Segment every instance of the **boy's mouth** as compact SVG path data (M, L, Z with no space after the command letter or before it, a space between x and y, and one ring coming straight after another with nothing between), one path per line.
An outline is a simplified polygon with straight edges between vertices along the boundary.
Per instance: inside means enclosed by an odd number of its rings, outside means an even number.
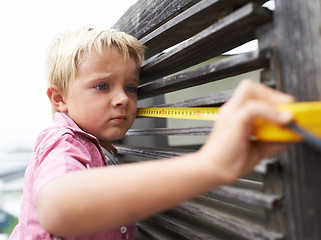
M127 119L126 115L118 115L118 116L111 118L111 120L118 123L122 123L126 121Z

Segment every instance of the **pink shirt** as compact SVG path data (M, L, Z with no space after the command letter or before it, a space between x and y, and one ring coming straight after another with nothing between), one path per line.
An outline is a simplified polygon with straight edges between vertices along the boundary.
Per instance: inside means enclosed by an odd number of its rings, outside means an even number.
M40 134L36 143L33 157L28 166L25 173L25 180L22 207L18 224L11 234L10 239L22 240L38 240L61 239L53 237L40 226L36 208L36 200L39 193L44 186L53 179L63 176L73 171L85 170L92 167L102 167L106 166L106 159L97 139L93 136L81 130L67 115L60 113L55 113L55 125L47 129ZM124 226L121 228L88 236L73 238L61 238L68 240L87 240L91 239L112 240L134 239L135 228L134 224L129 226Z

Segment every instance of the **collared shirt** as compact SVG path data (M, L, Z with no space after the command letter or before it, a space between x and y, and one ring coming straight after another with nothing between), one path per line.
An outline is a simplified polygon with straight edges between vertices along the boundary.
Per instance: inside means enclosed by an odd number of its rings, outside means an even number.
M118 165L119 163L119 162L116 155L114 150L113 150L110 152L103 147L101 147L105 155L106 160L107 164L107 165L111 166L114 165Z
M24 189L22 207L18 224L11 235L9 239L24 240L38 240L61 239L51 236L40 225L36 209L36 200L38 195L43 187L52 180L63 176L73 171L82 171L89 168L106 166L107 160L104 152L100 146L97 138L83 131L77 126L75 122L66 115L62 113L55 113L55 125L47 129L40 134L35 145L34 154L26 170L25 177ZM88 236L73 238L60 238L68 240L113 240L134 239L135 226L134 224L127 226L122 226L121 228Z

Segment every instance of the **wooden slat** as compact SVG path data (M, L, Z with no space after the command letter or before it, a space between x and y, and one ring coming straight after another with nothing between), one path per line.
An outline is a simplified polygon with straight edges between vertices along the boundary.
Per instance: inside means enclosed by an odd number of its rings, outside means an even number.
M267 209L272 209L280 205L281 196L279 195L270 194L266 194L256 191L228 186L222 186L212 191L211 192L211 193L230 198L254 205L263 207Z
M130 7L126 13L117 21L113 28L123 31L139 39L148 33L152 31L163 23L171 19L191 6L201 0L181 0L177 1L167 0L152 0L154 1L139 0L137 3Z
M130 129L126 134L126 136L146 136L151 135L158 136L156 135L163 136L182 135L196 136L197 135L208 135L210 132L212 128L210 127L195 127L191 128L161 128L141 129Z
M169 149L159 148L139 147L124 146L120 145L114 145L117 149L119 154L129 154L137 156L148 157L155 158L153 159L165 158L183 155L192 151L185 150L185 151L180 149L180 150Z
M240 188L246 188L246 189L258 191L263 192L263 186L264 186L262 182L255 181L247 179L243 179L241 178L236 181L236 182L231 185L232 186Z
M227 230L237 234L246 238L247 239L258 239L279 240L284 239L284 234L265 230L262 226L258 226L258 225L252 222L248 222L243 219L236 219L231 216L225 215L221 213L216 212L212 209L209 211L204 211L204 209L197 205L189 203L183 203L174 208L176 209L190 215L194 216L203 220L204 221L214 225L217 225Z
M277 159L275 158L268 158L263 160L255 167L255 169L254 170L259 173L264 174L266 174L270 172L271 171L275 171L275 169L279 168L279 164Z
M187 150L168 148L167 149L161 148L144 147L134 146L136 147L131 146L121 145L114 144L117 149L119 154L128 154L136 156L149 157L156 159L163 158L178 156L188 153L194 151L192 150ZM261 174L267 174L270 168L274 168L277 161L274 159L265 159L261 161L260 161L258 165L254 168L254 171Z
M138 90L138 99L142 99L154 96L171 92L178 90L211 82L243 73L251 71L265 67L268 65L268 61L262 55L259 51L255 51L228 57L223 59L206 65L202 66L174 75L163 78L140 86Z
M276 208L274 207L278 206L281 199L281 196L273 194L265 194L256 190L252 190L230 186L223 186L211 191L211 193L230 198L234 199L257 206L260 206L269 209ZM150 148L146 149L142 149L126 148L128 149L123 148L119 148L119 154L124 153L138 155L142 155L152 157L170 157L177 156L183 154L182 152L176 152L167 150L167 151L154 150ZM208 130L208 128L200 128L204 129ZM165 131L165 129L162 130ZM178 130L181 131L181 129Z
M156 226L160 231L164 232L176 234L176 239L192 240L199 239L218 240L227 239L240 240L244 240L244 238L240 237L235 234L215 226L211 224L208 224L196 218L178 211L172 209L157 216L154 216L149 219L142 222L144 229ZM142 225L139 222L138 226L138 230L140 231L139 227Z
M136 225L138 232L144 236L145 237L144 240L176 240L175 238L169 237L167 233L162 232L159 226L155 226L155 224L151 225L152 224L148 224L149 220L145 221L138 222ZM141 239L139 238L138 238L139 240ZM137 236L137 233L136 234Z
M181 237L184 237L184 239L191 240L217 239L218 240L219 239L212 236L214 235L209 235L206 231L199 226L197 226L189 224L185 221L185 222L180 219L176 219L169 216L165 214L159 214L161 215L151 217L151 220L156 222L164 228L165 228L170 231L173 231Z
M168 75L201 62L219 55L240 45L254 39L256 27L265 22L271 20L271 12L255 4L249 4L245 6L222 19L217 23L212 25L201 32L175 48L143 66L140 78L143 83Z
M197 107L208 106L208 107L212 106L216 106L216 107L220 106L228 100L231 96L233 92L233 90L228 90L230 91L226 91L213 94L201 97L195 98L193 98L179 102L165 104L157 105L157 107Z
M207 193L201 196L199 196L191 200L186 202L186 204L191 204L191 205L201 209L205 212L210 212L216 215L226 217L231 217L234 221L238 221L238 219L244 220L247 223L253 223L259 226L264 226L264 212L252 209L253 210L246 208L243 204L243 206L238 205L235 201L230 201L233 199L223 198L225 199L219 198L214 198L217 197L212 194ZM202 218L199 215L198 218Z
M154 55L191 37L207 27L218 21L218 20L232 11L235 6L240 6L245 4L249 2L249 0L203 0L187 9L187 10L177 16L159 27L149 34L141 39L139 40L147 46L147 51L145 57L148 58Z

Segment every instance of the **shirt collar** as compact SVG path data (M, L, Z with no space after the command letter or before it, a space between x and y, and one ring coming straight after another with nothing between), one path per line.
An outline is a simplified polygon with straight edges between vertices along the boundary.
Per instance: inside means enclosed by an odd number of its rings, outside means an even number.
M57 112L56 112L54 116L55 124L59 127L65 127L70 129L75 132L85 135L89 138L95 141L95 144L102 148L99 143L99 141L95 136L88 133L84 131L67 115L63 113ZM116 157L117 155L117 150L112 144L111 150L115 155Z
M83 134L90 138L90 139L94 139L95 141L99 142L97 138L94 136L82 130L69 116L64 113L56 112L54 116L55 125L59 127L65 127L72 130L73 131L78 133Z

